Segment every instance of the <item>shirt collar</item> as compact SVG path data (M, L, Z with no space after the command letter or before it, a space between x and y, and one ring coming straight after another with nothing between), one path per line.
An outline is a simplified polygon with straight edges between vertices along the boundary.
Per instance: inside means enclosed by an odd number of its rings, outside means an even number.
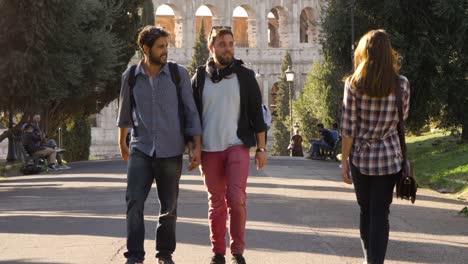
M141 60L137 65L136 69L135 70L135 76L138 76L139 74L143 74L148 76L145 71L143 65L143 60ZM170 73L168 63L166 63L162 68L161 72L165 72L163 73L170 75Z

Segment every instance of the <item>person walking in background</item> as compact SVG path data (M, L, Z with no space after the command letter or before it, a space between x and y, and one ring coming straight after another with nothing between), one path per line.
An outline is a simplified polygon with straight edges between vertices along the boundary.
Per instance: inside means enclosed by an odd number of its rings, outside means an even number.
M169 33L163 29L152 26L146 26L138 35L138 44L144 54L144 59L137 65L131 67L124 72L122 78L119 113L117 123L119 130L119 147L124 160L128 160L126 200L127 206L127 252L123 253L127 260L127 264L142 264L145 256L144 245L145 231L144 222L144 205L154 181L156 181L157 192L160 205L160 209L156 235L157 264L173 264L172 255L176 247L176 232L177 204L182 166L182 155L185 148L184 135L192 138L193 142L189 146L191 161L190 169L197 167L200 163L201 145L201 126L198 112L193 99L189 76L185 68L176 64L169 65L167 61ZM130 143L130 151L126 140L129 128L133 128ZM172 77L176 70L180 78L179 82L175 83ZM132 77L134 82L128 82Z
M341 126L342 130L342 175L344 182L354 185L357 201L360 207L360 235L364 251L365 263L377 264L384 263L389 235L389 210L393 195L394 186L401 173L403 161L397 127L399 120L396 99L396 92L401 94L404 118L408 117L409 105L409 83L406 77L399 75L397 61L397 53L393 50L387 33L382 29L368 31L360 40L354 55L354 73L347 78L345 83Z
M265 165L267 160L267 154L265 146L265 137L266 125L262 115L261 95L254 71L245 67L242 61L234 58L234 37L230 27L222 26L216 26L212 28L208 42L211 55L206 65L198 67L195 76L191 79L196 103L201 116L203 130L202 141L202 172L208 194L209 204L209 218L210 236L213 255L209 264L224 264L226 251L226 230L227 214L229 214L230 224L229 230L231 243L230 247L232 264L246 264L243 254L245 249L246 201L246 190L250 161L249 148L256 146L255 163L258 169L262 169Z

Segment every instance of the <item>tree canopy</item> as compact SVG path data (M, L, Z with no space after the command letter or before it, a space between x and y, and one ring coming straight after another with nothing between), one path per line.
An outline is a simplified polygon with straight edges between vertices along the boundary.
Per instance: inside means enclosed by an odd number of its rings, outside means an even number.
M135 51L135 41L140 19L138 15L139 1L125 0L26 0L22 1L6 0L0 2L0 48L2 52L0 56L0 94L0 112L12 110L18 120L35 112L43 113L49 124L49 130L53 130L76 114L90 114L99 112L102 108L116 98L120 85L121 75Z
M441 0L416 0L412 1L398 0L362 0L355 1L355 29L356 43L363 34L372 29L383 28L390 34L393 46L401 56L401 68L400 73L408 77L411 85L411 93L410 112L407 124L410 131L418 133L424 130L431 122L443 127L458 126L463 128L463 138L468 139L468 83L467 50L468 2L464 0L445 1ZM351 18L350 13L352 0L329 0L327 8L324 12L321 39L325 62L333 67L335 77L330 79L328 83L331 87L338 85L342 88L335 91L342 94L343 83L339 84L340 79L351 73Z

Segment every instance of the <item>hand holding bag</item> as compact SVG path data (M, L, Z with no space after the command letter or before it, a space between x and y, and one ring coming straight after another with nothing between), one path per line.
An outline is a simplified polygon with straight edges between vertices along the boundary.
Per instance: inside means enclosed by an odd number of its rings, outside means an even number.
M396 184L396 194L397 198L409 200L414 204L416 197L417 188L418 186L415 177L414 165L413 162L407 159L407 151L405 139L405 134L403 114L402 90L399 84L396 90L396 99L397 103L399 120L398 127L398 131L403 159L402 169L401 176L398 180Z

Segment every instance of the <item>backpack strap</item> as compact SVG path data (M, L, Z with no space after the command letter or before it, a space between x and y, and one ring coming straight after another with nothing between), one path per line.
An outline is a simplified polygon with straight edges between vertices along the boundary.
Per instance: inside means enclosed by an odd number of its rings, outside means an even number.
M133 92L134 87L136 83L136 78L135 73L137 65L132 65L130 68L128 80L129 89L130 99L130 115L133 129L133 133L136 137L135 122L135 121L133 118L133 111L136 105L136 104Z
M179 116L180 128L183 134L185 131L185 121L184 106L182 98L181 91L180 83L181 81L179 69L177 63L172 62L168 62L169 70L170 70L171 78L176 87L177 96L178 100L178 110Z
M194 92L194 97L197 107L198 113L199 111L200 120L202 120L202 115L203 111L202 106L203 91L206 75L206 67L205 65L197 66L196 73L195 88L193 92Z

